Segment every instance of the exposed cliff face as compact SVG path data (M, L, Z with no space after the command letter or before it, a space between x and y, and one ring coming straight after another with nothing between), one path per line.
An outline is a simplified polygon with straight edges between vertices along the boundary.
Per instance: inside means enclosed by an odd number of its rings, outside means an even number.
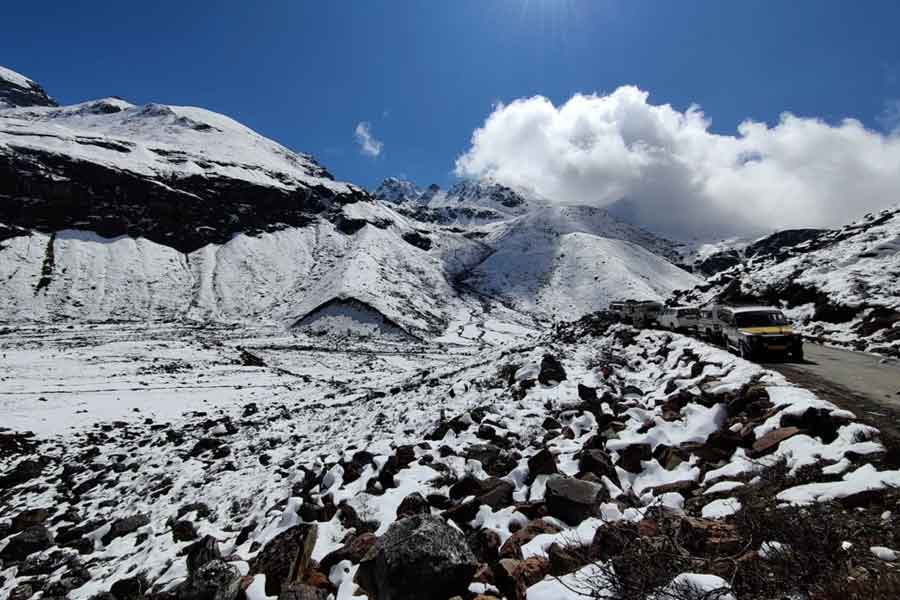
M0 221L46 232L68 229L91 230L107 238L122 235L146 238L187 253L210 243L223 243L238 233L254 233L307 225L318 214L334 220L344 204L370 199L365 191L350 184L335 182L329 173L308 156L295 153L221 115L199 109L153 105L138 107L114 98L60 108L24 108L0 110Z
M36 106L56 106L56 102L50 98L40 85L28 78L0 65L0 108Z

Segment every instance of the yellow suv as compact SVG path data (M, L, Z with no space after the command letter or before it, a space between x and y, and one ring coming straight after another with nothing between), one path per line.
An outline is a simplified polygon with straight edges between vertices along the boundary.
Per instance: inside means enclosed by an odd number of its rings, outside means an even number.
M722 340L727 349L735 351L743 358L751 359L758 356L775 354L788 355L797 360L803 360L803 343L801 335L796 333L781 310L771 307L721 307L718 313L721 329Z

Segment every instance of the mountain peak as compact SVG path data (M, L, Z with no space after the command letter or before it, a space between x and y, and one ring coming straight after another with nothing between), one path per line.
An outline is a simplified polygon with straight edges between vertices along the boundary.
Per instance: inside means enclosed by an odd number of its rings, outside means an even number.
M41 86L29 78L0 65L0 109L5 108L35 106L57 106L56 102L50 98Z

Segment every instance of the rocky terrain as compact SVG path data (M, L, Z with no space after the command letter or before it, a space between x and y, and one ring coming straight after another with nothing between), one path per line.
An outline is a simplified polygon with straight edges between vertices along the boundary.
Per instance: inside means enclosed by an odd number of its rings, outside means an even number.
M561 326L533 341L510 342L495 350L471 354L422 354L412 369L384 354L391 345L357 349L320 367L307 358L286 362L293 352L311 358L313 350L237 338L202 351L195 335L148 341L165 349L162 362L144 350L134 366L149 388L180 378L173 394L190 393L186 378L240 381L242 397L158 416L158 404L142 402L138 413L55 434L3 433L0 591L8 598L208 598L501 598L664 597L690 598L699 587L722 598L770 598L772 590L836 598L850 590L897 590L896 556L900 474L897 451L880 442L878 431L774 373L686 337L634 330L596 316ZM390 361L375 373L358 363L373 349ZM27 340L5 338L3 350L16 360ZM345 361L342 373L365 380L328 380L337 359ZM399 342L392 348L398 357L428 349ZM69 348L76 339L59 336L54 343ZM72 412L77 406L62 403L51 410Z
M900 355L900 266L900 205L865 217L840 229L818 232L808 230L776 234L744 249L746 260L713 276L705 283L685 293L675 294L676 301L683 303L701 303L710 301L749 302L783 305L809 338L855 349L892 355Z

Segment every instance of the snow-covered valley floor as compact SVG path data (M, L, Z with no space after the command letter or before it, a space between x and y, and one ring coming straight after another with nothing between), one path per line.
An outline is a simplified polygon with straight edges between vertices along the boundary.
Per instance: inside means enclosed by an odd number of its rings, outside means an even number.
M579 583L606 581L594 571L617 559L602 553L560 566L560 545L595 548L606 532L639 525L642 538L676 517L707 536L714 522L717 536L740 535L741 516L761 493L782 510L890 492L900 478L875 430L856 422L852 414L787 383L780 375L683 336L586 322L539 334L497 324L471 335L462 327L438 344L297 337L278 330L118 325L7 328L0 337L0 561L0 598L89 598L113 590L112 599L125 600L133 587L161 598L191 598L184 587L198 576L196 540L214 540L223 566L250 600L276 596L283 583L306 583L342 600L361 593L353 579L367 562L356 546L387 552L374 540L387 538L400 513L409 515L411 494L421 494L417 512L440 515L465 535L469 548L453 558L473 567L462 587L470 597L579 598ZM671 575L697 586L743 585L700 543ZM314 522L312 543L300 551L304 568L287 579L266 560L267 549ZM872 532L870 560L880 566L900 542L893 511L878 509L885 528ZM767 561L764 543L788 543L775 537L742 540L738 549ZM785 472L776 488L767 474L775 468Z

